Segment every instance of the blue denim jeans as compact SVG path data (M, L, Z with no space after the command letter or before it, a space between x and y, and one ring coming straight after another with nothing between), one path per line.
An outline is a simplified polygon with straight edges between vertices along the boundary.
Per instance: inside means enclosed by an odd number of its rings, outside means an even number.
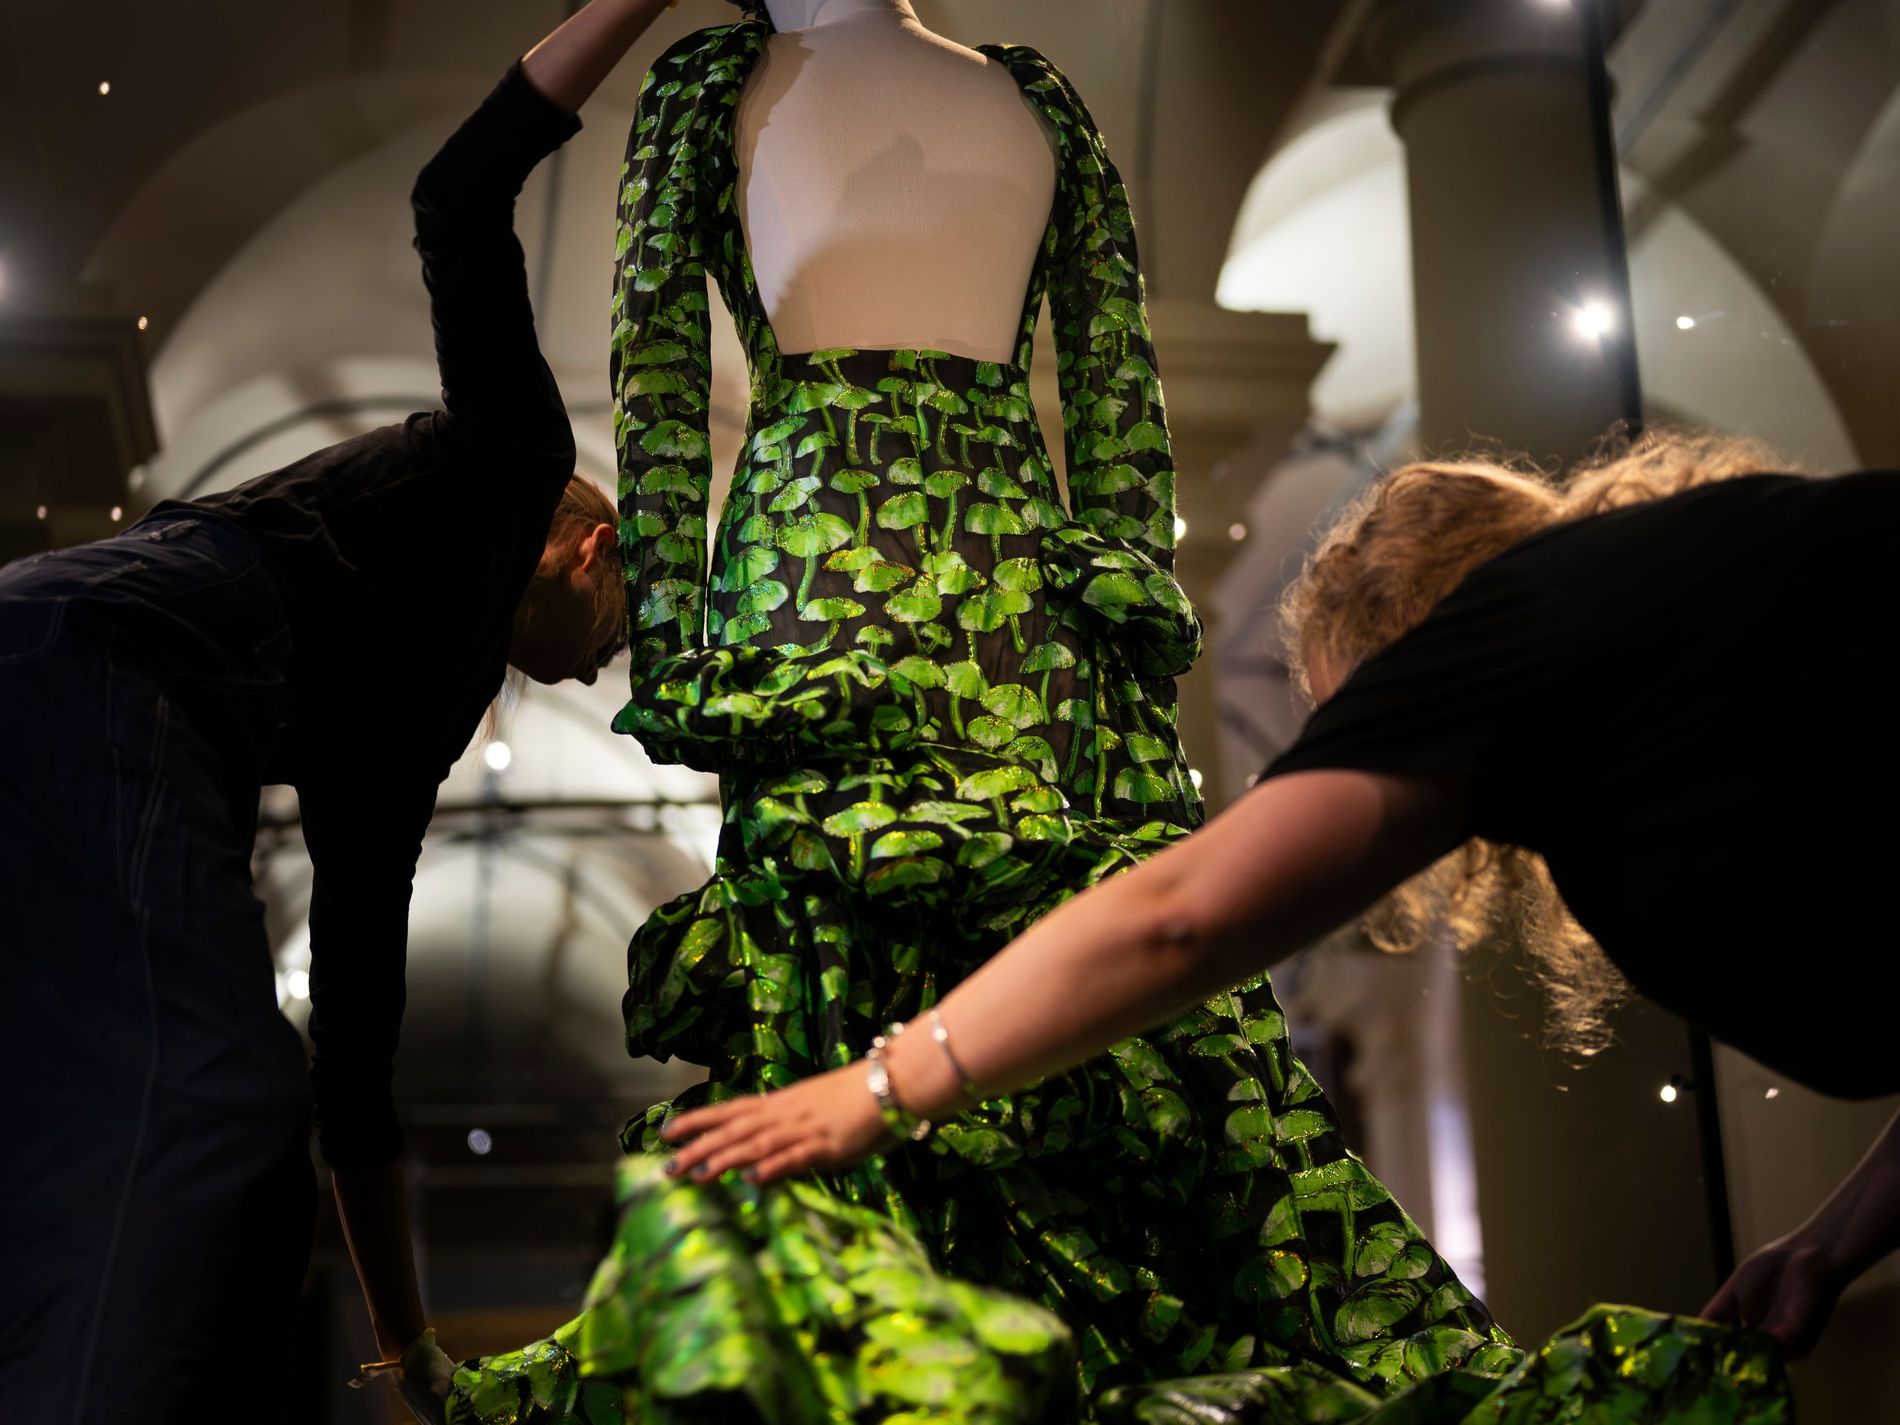
M271 1365L306 1266L315 1200L308 1145L309 1103L301 1041L277 1009L268 940L250 872L259 785L284 721L289 640L280 599L249 538L224 521L171 514L104 541L0 567L0 1083L6 1092L0 1122L0 1416L24 1422L273 1419Z

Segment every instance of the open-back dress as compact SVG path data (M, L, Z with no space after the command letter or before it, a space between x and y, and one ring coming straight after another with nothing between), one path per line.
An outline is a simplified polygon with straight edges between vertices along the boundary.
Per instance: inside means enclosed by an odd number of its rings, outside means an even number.
M1558 1370L1627 1392L1646 1380L1714 1413L1613 1419L1770 1420L1771 1366L1659 1317L1615 1312L1580 1323L1561 1362L1517 1351L1340 1136L1334 1110L1290 1048L1285 1019L1264 976L1079 1069L940 1125L932 1139L849 1172L760 1191L741 1182L675 1183L661 1175L657 1128L672 1110L787 1084L858 1059L884 1026L923 1011L1040 914L1188 833L1202 813L1176 738L1173 682L1198 652L1199 625L1172 573L1174 478L1127 197L1087 111L1062 74L1031 49L986 47L1042 118L1057 148L1058 194L1025 300L1016 361L1005 366L924 350L780 352L756 288L735 199L734 111L770 30L752 22L698 32L662 55L642 90L622 179L612 357L622 530L634 627L632 696L616 723L654 757L718 773L726 812L714 879L655 912L632 941L625 1011L630 1051L708 1065L710 1081L628 1125L619 1237L576 1321L548 1341L461 1371L450 1419L607 1421L1458 1420L1484 1399L1536 1400ZM737 322L752 374L748 434L708 555L708 273ZM1051 309L1066 431L1068 501L1060 493L1028 394L1032 336L1045 296ZM1470 1418L1571 1419L1532 1411Z

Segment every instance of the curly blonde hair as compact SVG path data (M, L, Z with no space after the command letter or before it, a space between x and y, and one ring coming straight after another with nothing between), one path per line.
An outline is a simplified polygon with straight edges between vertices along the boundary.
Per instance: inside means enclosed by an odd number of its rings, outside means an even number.
M1349 506L1327 531L1280 603L1284 634L1295 682L1311 699L1315 678L1335 688L1352 669L1414 627L1477 566L1550 526L1669 496L1697 485L1753 473L1788 472L1791 465L1760 441L1704 433L1653 432L1633 441L1617 439L1563 480L1522 459L1472 457L1415 462L1387 474ZM1376 945L1390 951L1412 950L1442 930L1462 950L1514 941L1524 945L1548 999L1548 1041L1584 1058L1610 1043L1609 1014L1628 993L1626 981L1566 908L1540 855L1473 838L1390 894L1367 918L1365 930Z

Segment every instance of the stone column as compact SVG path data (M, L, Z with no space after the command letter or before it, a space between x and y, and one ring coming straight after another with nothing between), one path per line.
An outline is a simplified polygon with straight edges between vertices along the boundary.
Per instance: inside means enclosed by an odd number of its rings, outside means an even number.
M1165 394L1177 476L1177 509L1186 526L1177 550L1176 573L1202 615L1206 638L1204 658L1180 682L1180 730L1191 767L1201 772L1210 815L1224 808L1227 782L1220 766L1218 667L1212 591L1242 546L1229 532L1245 521L1247 508L1272 461L1242 458L1243 452L1285 453L1309 420L1311 386L1334 347L1311 337L1305 314L1228 312L1207 301L1151 300L1149 312Z
M1428 451L1456 450L1477 439L1496 440L1540 458L1575 459L1624 414L1616 357L1631 328L1618 291L1615 229L1605 223L1589 94L1589 64L1577 5L1595 0L1383 0L1367 23L1363 48L1378 78L1394 87L1392 123L1406 145L1416 300L1421 440ZM1606 316L1610 327L1600 338L1579 329L1583 312Z

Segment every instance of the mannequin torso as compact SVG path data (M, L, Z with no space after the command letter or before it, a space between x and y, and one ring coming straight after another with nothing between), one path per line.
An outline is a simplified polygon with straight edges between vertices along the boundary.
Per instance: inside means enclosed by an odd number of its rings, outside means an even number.
M1005 67L923 29L906 0L767 0L777 31L749 81L736 118L740 213L760 293L782 351L793 354L834 347L869 349L926 348L991 361L1014 361L1025 292L1054 198L1055 172L1051 141Z

